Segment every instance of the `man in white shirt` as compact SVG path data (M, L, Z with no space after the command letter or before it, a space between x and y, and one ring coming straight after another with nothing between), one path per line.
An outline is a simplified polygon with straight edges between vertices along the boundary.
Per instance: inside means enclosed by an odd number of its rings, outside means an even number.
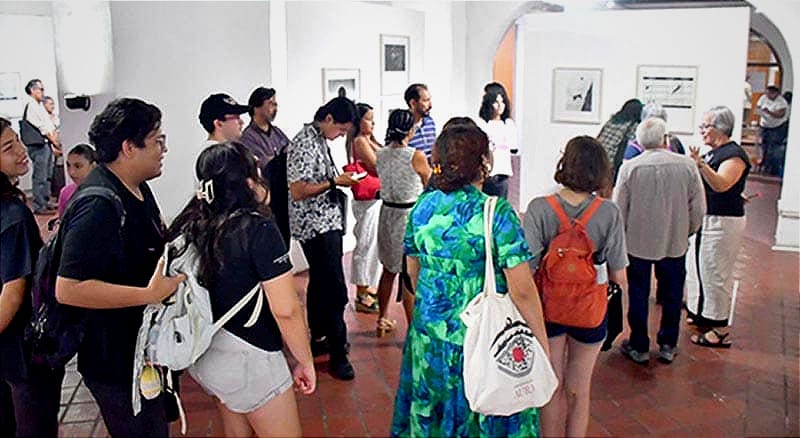
M44 95L44 89L41 79L32 79L27 83L25 90L29 97L24 110L21 125L26 121L39 131L41 135L40 140L32 140L28 138L23 138L28 150L28 154L33 164L32 180L34 197L33 202L34 214L55 214L56 206L49 203L50 189L49 180L52 174L53 162L53 154L61 155L61 145L58 132L42 103Z
M765 95L762 95L757 102L756 112L760 117L762 153L762 159L760 165L762 171L771 174L775 174L782 163L776 163L776 153L781 145L785 142L788 129L787 118L788 120L788 104L784 98L780 95L780 89L774 86L769 86Z

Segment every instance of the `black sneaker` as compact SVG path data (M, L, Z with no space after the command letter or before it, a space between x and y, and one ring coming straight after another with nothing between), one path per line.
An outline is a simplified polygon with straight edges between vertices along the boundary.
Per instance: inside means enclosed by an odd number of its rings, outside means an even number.
M664 344L666 345L661 345L657 357L659 361L663 363L668 364L672 363L674 359L678 354L678 346L674 347Z
M331 358L329 365L329 373L335 378L341 380L352 380L355 376L353 367L349 361L346 356L339 358Z

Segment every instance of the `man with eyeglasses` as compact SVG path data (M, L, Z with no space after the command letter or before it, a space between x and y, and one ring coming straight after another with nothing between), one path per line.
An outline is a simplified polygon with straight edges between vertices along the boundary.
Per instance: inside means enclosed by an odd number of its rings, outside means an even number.
M211 95L205 99L201 105L199 117L200 122L203 127L208 133L207 139L202 145L201 150L208 146L229 141L238 141L242 135L242 129L244 124L240 115L249 111L248 106L239 104L229 95L221 93Z

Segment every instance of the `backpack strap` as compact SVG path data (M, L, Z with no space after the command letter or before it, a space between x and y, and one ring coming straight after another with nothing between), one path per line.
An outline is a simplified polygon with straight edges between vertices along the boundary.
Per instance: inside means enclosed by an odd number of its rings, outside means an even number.
M596 196L590 204L582 214L576 221L580 223L582 226L586 227L588 223L592 217L602 204L602 199Z
M559 233L571 227L571 219L566 213L558 200L557 196L555 195L550 195L545 198L548 203L558 218L560 223L559 229Z

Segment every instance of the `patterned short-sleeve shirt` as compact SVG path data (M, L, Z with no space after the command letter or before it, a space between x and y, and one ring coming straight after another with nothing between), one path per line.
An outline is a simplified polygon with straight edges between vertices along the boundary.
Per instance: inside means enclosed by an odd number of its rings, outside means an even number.
M290 186L294 182L322 183L333 177L338 173L330 157L328 144L315 123L305 125L289 144L287 150L287 182ZM330 191L326 191L321 194L297 201L289 197L289 221L291 237L301 242L307 241L318 235L330 231L343 229L342 214L338 205L331 200Z

